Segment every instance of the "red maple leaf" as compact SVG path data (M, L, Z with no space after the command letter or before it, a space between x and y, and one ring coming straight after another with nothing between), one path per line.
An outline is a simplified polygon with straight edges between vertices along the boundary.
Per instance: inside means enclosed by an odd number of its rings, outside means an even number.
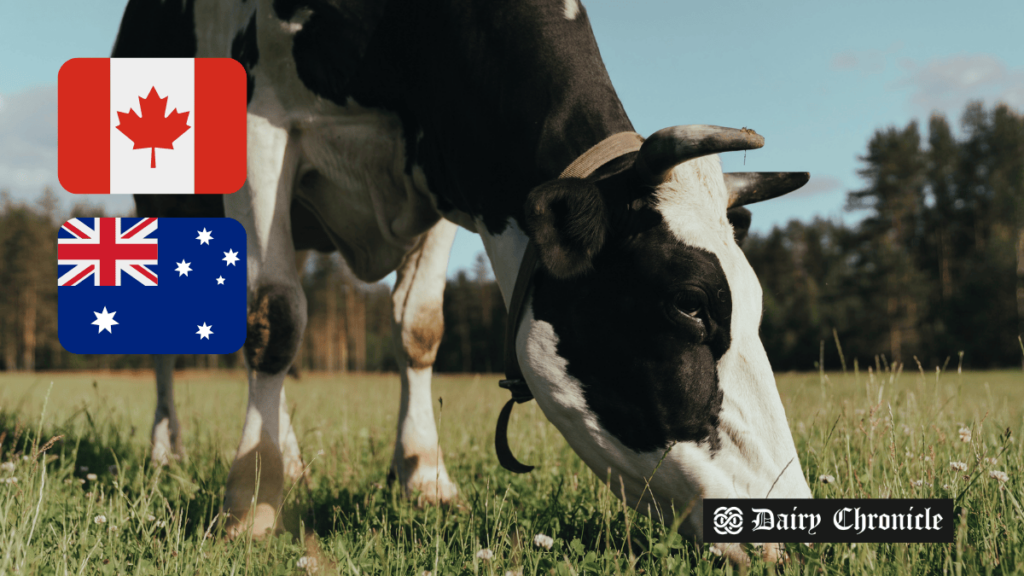
M161 99L153 86L146 98L139 97L140 107L143 116L137 115L134 109L130 109L129 113L117 112L120 123L116 128L133 141L134 145L133 149L151 148L151 168L155 168L155 148L173 149L173 142L191 127L186 124L190 112L179 113L175 108L168 116L164 116L168 98Z

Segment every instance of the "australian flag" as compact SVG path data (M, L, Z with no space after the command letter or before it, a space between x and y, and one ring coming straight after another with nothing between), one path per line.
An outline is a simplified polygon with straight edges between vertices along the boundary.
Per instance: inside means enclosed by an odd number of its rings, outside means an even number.
M64 223L58 233L58 331L61 344L70 352L98 354L223 354L236 352L244 343L246 335L246 236L244 228L232 218L74 218Z

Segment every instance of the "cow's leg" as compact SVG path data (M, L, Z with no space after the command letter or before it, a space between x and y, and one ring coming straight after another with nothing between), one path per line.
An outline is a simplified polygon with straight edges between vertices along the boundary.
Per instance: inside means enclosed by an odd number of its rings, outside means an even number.
M419 492L421 501L448 503L457 496L457 488L448 476L438 438L434 415L434 399L431 393L432 368L443 333L442 302L450 250L457 227L443 218L424 235L415 249L406 256L397 272L397 279L393 294L393 331L402 385L398 430L391 474L402 486L408 495Z
M157 393L157 403L151 437L151 463L156 466L165 466L173 459L180 459L184 454L179 423L174 402L173 379L173 371L175 360L175 355L154 355L153 359L156 377Z
M247 335L244 351L248 372L248 403L242 437L228 477L224 504L228 536L233 537L250 528L256 536L281 529L280 513L285 475L282 441L290 430L284 392L284 379L298 349L307 321L306 300L299 281L290 226L289 209L298 156L297 146L289 137L286 129L273 125L262 117L250 114L248 118L248 176L245 186L237 193L225 196L225 213L242 223L247 232L248 295Z
M289 409L282 390L280 409L280 448L282 453L286 477L292 481L296 481L304 476L306 471L295 433L290 420ZM303 275L305 266L311 251L307 250L295 251L295 264L298 277L300 282ZM288 374L297 379L299 375L298 365L291 364L288 370Z

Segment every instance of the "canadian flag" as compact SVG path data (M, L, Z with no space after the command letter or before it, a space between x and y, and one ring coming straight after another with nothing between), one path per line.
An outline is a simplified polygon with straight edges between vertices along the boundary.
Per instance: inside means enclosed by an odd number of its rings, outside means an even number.
M63 63L58 76L58 178L65 190L78 194L230 194L241 188L246 178L246 71L237 61L227 58L172 59L168 58L122 58L118 59L76 58Z

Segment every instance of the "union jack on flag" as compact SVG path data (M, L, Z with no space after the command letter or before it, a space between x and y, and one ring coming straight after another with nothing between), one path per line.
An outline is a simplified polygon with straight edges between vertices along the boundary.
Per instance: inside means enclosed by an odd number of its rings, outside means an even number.
M98 286L120 286L131 284L146 286L158 286L158 278L154 268L158 261L157 218L74 218L64 223L58 233L58 286L75 286L83 284Z

